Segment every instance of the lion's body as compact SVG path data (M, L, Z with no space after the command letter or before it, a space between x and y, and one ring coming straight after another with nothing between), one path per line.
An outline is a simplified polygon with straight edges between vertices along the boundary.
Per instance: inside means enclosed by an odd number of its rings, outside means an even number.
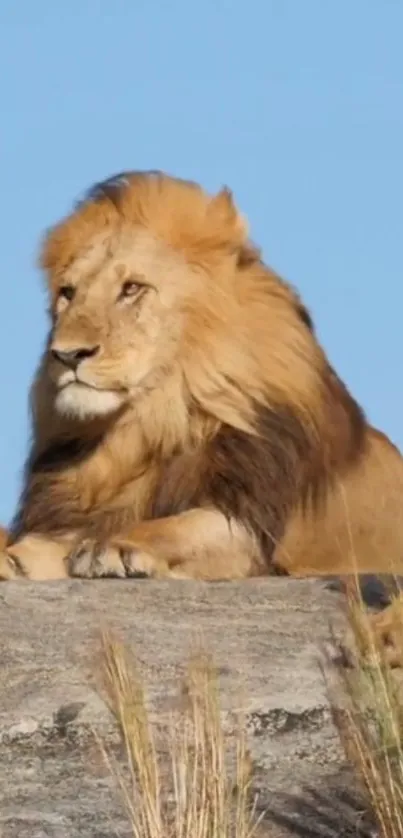
M33 390L33 443L22 496L0 572L5 578L22 573L37 578L56 575L155 575L230 579L282 571L298 575L346 573L355 570L378 572L403 570L403 458L381 433L369 427L361 410L329 364L317 339L308 313L293 290L262 263L259 253L247 240L245 229L227 191L212 199L194 185L151 173L127 176L98 188L70 217L50 232L42 257L51 292L53 325ZM65 360L75 349L77 365Z

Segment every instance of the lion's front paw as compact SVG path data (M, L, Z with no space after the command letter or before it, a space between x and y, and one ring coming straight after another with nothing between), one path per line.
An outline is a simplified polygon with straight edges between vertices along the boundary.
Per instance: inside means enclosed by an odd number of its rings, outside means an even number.
M69 571L72 576L84 578L101 578L105 577L124 578L128 577L137 578L145 578L164 575L165 563L161 562L150 554L125 541L115 540L103 544L92 539L86 539L79 543L69 556Z
M36 533L24 536L21 540L9 545L6 550L0 551L0 581L16 579L28 579L32 581L41 581L66 579L68 575L65 560L68 548L65 540L57 540Z
M375 650L379 651L383 660L392 667L403 667L403 599L400 595L392 603L383 610L370 618Z
M5 551L1 551L0 554L0 581L6 581L23 577L26 575L20 562Z

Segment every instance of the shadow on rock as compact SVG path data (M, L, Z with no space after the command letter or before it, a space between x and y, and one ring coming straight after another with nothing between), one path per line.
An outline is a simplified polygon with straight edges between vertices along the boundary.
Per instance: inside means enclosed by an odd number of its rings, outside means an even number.
M380 574L376 576L372 574L360 574L358 578L361 596L365 604L370 608L381 610L390 604L392 598L398 595L403 589L403 577L389 574ZM341 593L344 593L346 588L346 577L330 576L326 578L325 587L329 590Z
M269 823L280 828L282 835L299 836L303 838L358 838L377 838L378 833L367 803L359 793L344 787L340 787L340 778L335 778L334 785L325 790L319 790L308 787L303 789L302 794L284 794L276 795L276 802L264 808L265 812L263 823Z

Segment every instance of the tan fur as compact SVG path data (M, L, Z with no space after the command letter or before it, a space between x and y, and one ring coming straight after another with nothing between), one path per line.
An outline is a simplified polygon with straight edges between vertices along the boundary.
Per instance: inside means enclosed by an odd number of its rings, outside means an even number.
M8 534L7 530L3 527L0 526L0 551L5 549L8 539Z
M311 575L344 574L356 571L363 573L403 573L403 521L402 510L403 488L403 474L402 459L398 451L384 435L369 429L366 455L357 467L347 472L343 479L336 482L324 505L312 514L297 513L290 521L284 538L277 551L276 560L291 575Z
M131 173L101 186L46 236L40 260L49 286L52 328L32 391L33 443L22 499L0 573L5 578L20 574L33 578L56 576L146 575L228 579L278 571L299 575L403 570L403 459L385 436L369 427L359 408L330 366L315 336L308 313L294 290L263 264L227 189L210 198L199 186L159 174ZM78 348L88 353L74 373L51 355Z

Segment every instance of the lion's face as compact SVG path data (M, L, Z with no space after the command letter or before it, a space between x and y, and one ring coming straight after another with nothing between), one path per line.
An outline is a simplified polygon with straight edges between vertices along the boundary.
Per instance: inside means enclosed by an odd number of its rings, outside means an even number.
M174 362L179 347L184 316L184 302L197 278L181 256L145 229L96 233L86 247L52 283L52 307L53 325L46 362L46 370L56 390L55 407L59 413L82 419L110 414L133 402L146 390L155 386Z
M51 399L59 416L85 420L117 413L135 404L138 417L139 399L152 391L176 393L171 410L180 402L186 410L192 399L214 416L232 415L241 389L233 384L241 371L250 382L252 373L238 342L246 339L240 290L244 282L238 269L247 239L247 228L226 188L212 197L195 184L157 172L131 173L111 178L93 188L83 202L47 234L39 261L46 274L51 296L52 327L45 356L39 369L36 403L45 414Z

